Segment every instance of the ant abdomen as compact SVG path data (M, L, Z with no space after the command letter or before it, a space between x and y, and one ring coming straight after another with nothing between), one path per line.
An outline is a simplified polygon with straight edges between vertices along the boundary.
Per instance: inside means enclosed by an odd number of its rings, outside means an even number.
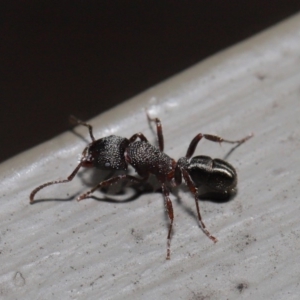
M220 159L213 159L208 156L194 156L191 160L187 167L187 170L196 186L203 186L211 190L222 194L226 194L232 192L235 188L237 184L237 176L236 171L232 165L225 161Z

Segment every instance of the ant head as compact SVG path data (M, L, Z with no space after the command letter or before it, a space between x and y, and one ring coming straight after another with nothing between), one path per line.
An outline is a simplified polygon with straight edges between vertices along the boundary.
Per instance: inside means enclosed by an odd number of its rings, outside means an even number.
M81 162L83 167L94 167L103 170L127 170L127 164L124 157L124 153L129 141L125 138L120 137L113 135L93 141L84 150L82 156Z

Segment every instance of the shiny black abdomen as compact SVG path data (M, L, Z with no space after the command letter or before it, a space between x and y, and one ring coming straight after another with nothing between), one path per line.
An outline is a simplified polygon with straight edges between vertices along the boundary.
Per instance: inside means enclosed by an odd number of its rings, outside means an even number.
M207 156L196 156L191 159L187 169L194 182L196 186L204 186L218 192L230 192L236 187L237 183L237 175L235 170L233 166L227 162L223 160L219 159L213 159Z

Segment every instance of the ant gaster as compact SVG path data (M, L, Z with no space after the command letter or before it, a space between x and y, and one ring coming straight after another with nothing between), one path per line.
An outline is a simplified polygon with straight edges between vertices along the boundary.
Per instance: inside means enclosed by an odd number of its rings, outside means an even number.
M212 159L206 156L198 156L191 158L201 138L220 143L224 142L238 145L249 139L252 135L236 141L225 140L219 136L199 133L194 138L190 143L185 157L180 158L177 162L164 153L164 141L161 121L157 118L151 119L147 113L148 120L156 122L156 127L159 147L151 145L142 133L136 133L129 139L113 135L96 140L93 134L93 129L91 125L71 116L70 120L73 124L82 125L88 128L92 142L84 149L79 163L72 173L65 179L44 183L33 190L30 195L30 204L34 203L34 198L37 192L46 187L55 184L70 182L75 176L81 167L93 167L103 170L127 170L128 165L132 166L141 178L137 178L127 174L119 175L103 181L98 184L93 188L77 198L78 201L88 198L92 193L98 189L107 187L122 180L127 180L134 183L141 183L146 181L151 173L158 179L161 186L166 209L170 221L167 239L167 254L166 259L170 259L170 247L171 235L174 217L172 202L169 197L169 185L175 186L181 184L183 178L190 191L194 196L199 223L203 231L213 242L217 242L216 238L209 233L202 219L198 202L198 190L197 186L202 185L210 188L219 193L228 194L236 187L237 181L237 175L235 170L231 165L224 161L219 159Z

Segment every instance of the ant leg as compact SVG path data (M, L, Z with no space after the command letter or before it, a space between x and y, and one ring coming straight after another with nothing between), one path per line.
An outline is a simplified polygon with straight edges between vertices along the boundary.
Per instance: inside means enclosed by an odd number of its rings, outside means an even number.
M151 119L147 111L146 113L149 121L154 121L156 124L157 132L159 147L160 151L163 152L164 148L164 141L161 122L158 118ZM131 143L133 142L138 138L140 138L141 141L148 142L147 138L140 132L135 134L129 139L130 144Z
M200 133L194 137L189 146L186 154L186 158L191 158L199 142L202 138L204 138L213 142L217 142L220 143L224 142L226 143L237 144L239 145L243 143L252 137L253 137L253 134L251 134L239 140L233 141L224 139L221 137L215 135L205 134Z
M170 260L170 249L171 239L171 235L173 224L174 216L173 212L173 208L172 203L169 197L169 191L164 183L162 185L162 190L165 202L165 207L170 221L168 234L167 239L167 254L166 259L169 260Z
M164 140L162 127L160 119L156 118L151 118L147 111L146 112L149 123L150 122L152 121L156 123L157 134L159 147L160 151L163 152L164 148Z
M103 181L98 184L93 188L89 191L83 194L77 198L77 201L80 201L89 197L92 193L98 189L105 187L107 187L118 182L122 180L128 180L131 182L138 183L142 183L148 179L148 175L145 177L140 179L130 175L126 175L126 174L124 175L119 175L111 178L107 180Z
M134 141L138 138L140 138L141 141L148 142L147 138L140 132L135 134L129 139L129 143L135 142Z
M31 193L29 199L30 197L30 204L33 204L34 202L34 198L36 193L42 189L48 186L55 184L57 184L69 182L73 179L81 167L82 167L83 163L84 162L80 162L76 168L74 170L67 178L68 179L54 181L48 182L41 185L34 189Z
M190 176L187 171L183 169L182 171L184 179L190 191L194 196L196 206L198 217L199 222L201 227L203 231L212 241L216 243L219 240L210 234L210 233L206 228L206 227L202 219L198 202L199 201L198 196L198 190L196 186L194 184Z
M75 117L76 116L71 115L69 118L70 123L76 125L82 125L86 127L88 127L89 133L91 138L94 143L95 139L95 138L93 134L93 130L92 125L91 125L80 120Z

